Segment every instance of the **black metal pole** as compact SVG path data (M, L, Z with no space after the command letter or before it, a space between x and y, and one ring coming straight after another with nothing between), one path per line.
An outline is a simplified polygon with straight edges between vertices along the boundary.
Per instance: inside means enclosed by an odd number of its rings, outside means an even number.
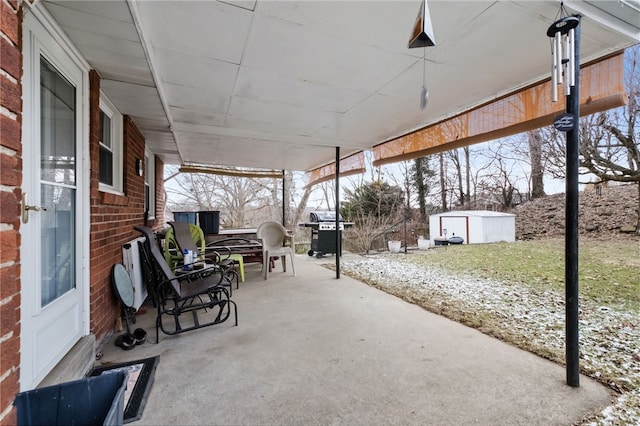
M336 245L335 251L336 261L336 279L340 279L340 273L341 237L341 232L339 227L340 223L339 218L339 211L340 189L339 184L340 162L340 147L336 147L335 174L335 237Z
M580 23L575 27L575 51L574 56L575 78L575 85L570 89L570 93L566 98L566 112L574 115L573 128L567 132L566 163L566 215L565 220L566 224L565 245L565 290L566 312L566 377L568 386L579 387L579 311L578 296L579 292L578 277L578 242L579 238L578 229L579 199L578 174L579 170L579 80L580 64L579 60L580 38ZM576 16L579 20L581 16Z
M285 228L286 226L286 214L285 195L286 197L285 185L286 179L285 174L285 170L282 170L282 224Z
M404 234L404 253L407 254L407 222L408 208L406 208L403 216Z

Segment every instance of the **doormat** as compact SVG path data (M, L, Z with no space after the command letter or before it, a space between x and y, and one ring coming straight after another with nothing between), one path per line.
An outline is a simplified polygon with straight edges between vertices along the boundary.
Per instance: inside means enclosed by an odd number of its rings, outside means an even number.
M126 363L107 365L92 369L87 376L97 376L107 371L124 371L128 373L128 379L127 386L124 397L124 418L123 423L127 423L139 420L142 415L154 378L155 371L159 360L159 356L149 358L131 361Z

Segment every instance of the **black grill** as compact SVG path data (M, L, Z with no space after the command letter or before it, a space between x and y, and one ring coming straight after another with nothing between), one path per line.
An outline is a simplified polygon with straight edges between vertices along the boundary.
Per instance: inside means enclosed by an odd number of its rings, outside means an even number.
M336 211L314 211L310 213L310 222L314 223L325 222L335 222L336 216ZM343 222L341 215L339 215L339 222Z
M320 259L324 254L336 254L336 211L314 211L310 213L310 222L302 224L299 226L311 228L311 247L307 254L310 256L315 256ZM338 215L339 223L340 221L338 235L339 240L338 249L341 254L342 247L342 231L344 227L344 222L342 217Z

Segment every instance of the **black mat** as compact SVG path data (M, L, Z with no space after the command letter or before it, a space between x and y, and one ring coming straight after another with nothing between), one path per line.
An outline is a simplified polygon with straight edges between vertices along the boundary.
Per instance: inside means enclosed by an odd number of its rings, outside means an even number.
M139 419L142 415L154 378L156 368L159 361L159 357L152 357L150 358L136 360L125 363L106 365L94 369L89 372L88 376L97 376L106 371L121 370L128 372L128 379L127 388L125 392L124 411L124 423L132 422Z

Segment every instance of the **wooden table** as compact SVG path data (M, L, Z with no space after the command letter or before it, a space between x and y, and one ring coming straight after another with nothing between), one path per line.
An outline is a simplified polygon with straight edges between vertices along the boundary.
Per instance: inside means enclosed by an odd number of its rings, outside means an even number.
M257 228L239 228L237 229L222 229L216 234L206 234L205 239L207 243L207 248L214 251L216 247L220 248L219 253L223 259L229 252L234 260L240 264L237 257L242 256L242 264L247 263L263 263L262 245L257 239ZM270 267L273 267L273 259L270 259Z
M239 228L237 229L220 229L217 234L206 234L205 237L207 243L213 242L230 238L237 238L256 239L257 228Z
M239 230L227 230L224 234L222 231L218 234L207 234L207 250L216 250L223 259L228 254L232 254L237 260L237 256L243 256L243 263L262 263L262 246L260 242L248 237L255 236L256 229L243 229Z

